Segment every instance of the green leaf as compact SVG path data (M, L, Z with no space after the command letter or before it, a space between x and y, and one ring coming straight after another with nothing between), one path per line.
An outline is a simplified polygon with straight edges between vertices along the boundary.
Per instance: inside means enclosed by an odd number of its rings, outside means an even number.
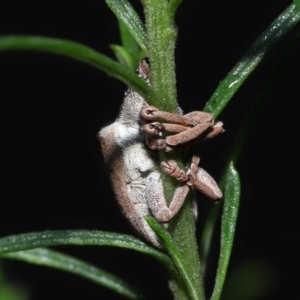
M161 252L149 246L137 238L127 235L116 233L92 230L61 230L57 231L49 231L29 233L5 237L0 239L0 255L12 252L20 251L43 247L63 245L73 245L82 246L86 245L101 246L112 246L130 249L150 255L163 264L167 268L172 268L172 264L167 256Z
M32 36L10 36L0 38L0 51L10 51L14 50L23 51L37 51L61 55L80 61L84 62L105 72L109 75L118 79L135 89L138 93L147 99L149 103L152 103L157 97L152 88L142 80L130 69L114 61L108 57L84 45L77 43L65 40Z
M270 50L274 44L296 25L300 19L300 8L293 4L291 4L278 18L273 21L266 31L263 32L256 41L236 65L228 74L225 79L221 82L212 96L205 106L204 111L212 113L216 117L219 115L242 84L246 79L255 69L264 58L268 50Z
M118 19L119 30L121 39L121 44L123 48L127 51L130 56L132 61L132 65L131 70L135 70L140 60L146 56L147 56L144 50L141 50L141 49L128 29L124 23Z
M129 299L145 299L137 291L127 283L115 276L99 268L97 268L90 264L80 260L64 254L51 250L43 248L38 248L33 250L21 251L2 255L2 258L12 259L24 261L29 263L34 264L51 267L69 272L80 276L88 279L98 284L108 288L121 295Z
M232 162L228 169L226 178L225 189L225 196L222 219L221 234L221 245L220 254L217 273L215 284L211 300L216 300L220 299L221 294L226 276L228 266L232 248L236 226L236 223L238 214L240 195L240 182L238 173L235 169Z
M244 145L261 110L261 109L266 102L276 86L281 76L282 76L289 64L292 56L298 50L300 38L300 32L291 39L285 49L283 54L274 65L269 75L266 79L263 86L250 108L238 134L233 144L228 161L232 161L235 165L239 157Z
M147 40L146 33L144 25L138 15L133 8L130 3L126 0L105 0L110 9L111 9L119 20L123 22L132 35L135 39L139 46L147 53Z
M276 63L274 67L257 97L254 101L242 126L233 144L229 157L227 166L231 160L235 164L239 158L244 145L258 115L263 105L266 101L286 69L292 56L298 48L298 46L300 39L300 34L298 33L291 39L278 63ZM201 270L204 277L206 272L207 263L210 251L213 234L217 218L221 207L217 205L212 207L208 217L202 234L200 246L201 262ZM225 186L226 169L220 182L220 187Z
M137 65L128 51L124 47L117 45L110 45L110 47L113 51L119 63L133 70L135 69Z
M144 217L150 226L160 238L163 245L172 260L177 271L185 285L185 289L187 290L190 297L189 299L204 299L204 293L202 286L200 291L198 287L200 282L195 282L195 279L191 273L189 267L185 265L185 263L179 251L176 247L170 235L156 220L156 219L150 216ZM197 278L197 281L200 281L200 278ZM175 275L177 274L172 274Z

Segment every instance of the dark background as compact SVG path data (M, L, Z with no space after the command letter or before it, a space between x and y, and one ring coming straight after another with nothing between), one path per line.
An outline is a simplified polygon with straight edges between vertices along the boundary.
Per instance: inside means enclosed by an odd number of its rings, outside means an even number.
M95 229L133 234L119 211L113 198L96 135L98 130L116 118L126 86L96 69L79 62L58 56L32 53L2 53L0 55L0 131L1 142L0 153L1 187L0 236L53 229ZM266 288L266 293L251 299L273 299L274 295L283 299L295 299L300 297L296 272L299 268L299 171L299 123L299 45L289 64L258 117L237 165L242 181L242 195L236 235L229 272L231 278L239 270L245 270L246 286L252 291L259 290L259 284ZM287 0L217 1L186 1L179 8L176 21L179 31L176 55L179 103L185 112L201 109L220 82L260 34L291 2ZM113 15L103 1L0 1L0 34L29 34L64 38L85 44L113 58L108 45L119 43L117 24ZM253 101L292 37L299 29L299 25L275 47L242 87L219 117L225 124L226 132L220 137L201 145L202 166L218 179L234 139ZM102 247L73 247L58 247L57 249L95 264L137 285L152 299L171 299L166 283L167 275L161 266L151 258L128 250ZM55 270L11 261L2 261L7 279L26 287L32 299L119 299L117 295L84 279ZM198 236L209 201L201 200ZM229 299L236 299L237 289L243 285L235 278L235 286L229 289ZM207 286L212 286L215 265L211 263ZM217 260L217 241L211 255L212 262ZM132 3L141 11L139 0Z

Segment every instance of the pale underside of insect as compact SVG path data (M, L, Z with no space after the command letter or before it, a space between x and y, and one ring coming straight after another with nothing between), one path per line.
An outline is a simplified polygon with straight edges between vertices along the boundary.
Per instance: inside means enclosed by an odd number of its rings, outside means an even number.
M158 237L145 220L144 216L151 215L160 223L166 223L174 217L182 206L190 188L196 188L209 197L217 201L222 197L222 193L214 180L208 173L198 166L199 160L198 156L193 156L190 169L186 172L180 169L174 160L162 163L160 169L157 157L157 152L150 149L164 149L168 151L184 146L195 140L202 140L213 136L223 131L221 122L215 124L211 115L205 114L204 122L201 113L199 118L199 112L188 114L184 116L162 112L148 104L140 95L131 88L126 91L124 100L118 117L114 123L101 129L98 135L101 145L104 160L109 170L112 187L119 205L123 213L137 232L144 236L147 241L158 248L162 247ZM169 205L165 199L161 177L161 169L167 174L178 179L179 184ZM137 72L139 76L149 84L149 67L145 60L141 60ZM150 146L158 143L162 144L162 139L165 146L161 147ZM170 130L170 123L180 126ZM153 127L155 132L147 132L149 127ZM162 119L167 123L158 123ZM198 131L198 135L193 132Z

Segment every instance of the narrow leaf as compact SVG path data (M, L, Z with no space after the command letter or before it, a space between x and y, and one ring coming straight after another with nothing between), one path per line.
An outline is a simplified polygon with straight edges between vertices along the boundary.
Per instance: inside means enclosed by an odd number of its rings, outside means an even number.
M23 51L37 51L61 55L80 61L84 62L105 72L109 75L118 79L135 89L140 94L147 99L150 103L157 98L152 88L142 80L130 69L114 61L108 57L84 45L77 43L65 40L32 36L11 36L0 38L0 51L10 51L14 50Z
M176 247L169 234L154 218L150 216L144 217L150 226L156 233L161 239L162 243L169 255L174 264L175 267L181 278L185 282L185 287L189 293L190 299L204 299L204 291L197 288L197 283L195 283L195 280L191 274L190 275L189 269L185 264L180 253ZM200 281L200 277L196 279Z
M93 265L67 255L51 250L43 248L39 248L31 250L23 251L6 254L0 257L4 258L24 261L28 263L40 265L54 268L66 271L80 276L88 279L98 284L108 288L119 294L120 294L129 299L143 299L143 297L132 287L127 283L121 279L99 268L94 267Z
M73 245L82 246L86 245L101 246L110 246L130 249L150 255L167 267L169 268L172 264L167 256L161 252L149 246L137 238L127 235L116 233L92 230L60 230L58 231L49 231L29 233L5 237L0 239L0 255L12 252L26 250L43 247L63 245Z
M235 169L232 162L228 169L226 178L225 189L225 196L222 219L221 236L221 245L219 261L216 279L212 297L211 296L211 300L216 300L220 299L221 294L226 276L228 266L232 248L236 226L236 223L238 212L240 196L240 182L238 173Z
M136 67L141 59L146 56L146 54L143 49L142 51L141 49L132 35L124 23L118 19L119 30L121 39L121 44L122 46L129 54L133 63L132 69L135 70Z
M128 51L124 47L117 45L110 45L110 47L113 51L119 63L133 70L135 69L137 65L134 61L132 57Z
M146 33L144 25L136 12L129 2L126 0L106 0L107 4L114 13L119 20L122 21L135 39L139 46L147 53L147 42Z
M256 41L236 65L228 74L225 79L221 82L212 96L205 106L204 111L212 113L216 117L218 116L228 103L235 93L250 74L251 74L264 58L268 50L281 38L299 22L300 18L300 8L293 4L291 4L278 18L273 21L266 31L263 32Z
M275 65L274 67L257 97L254 101L242 126L236 138L229 156L227 166L231 160L235 164L239 159L241 152L249 134L262 107L263 106L289 64L292 56L297 49L300 39L300 34L298 33L292 38L279 61ZM206 273L207 261L209 256L213 234L217 218L220 210L220 206L213 206L206 221L201 240L200 248L201 260L201 270L204 277ZM227 171L226 169L220 181L220 187L225 186L225 179Z
M283 53L274 66L269 75L266 79L263 86L257 96L250 108L238 134L233 144L229 157L229 161L231 161L235 164L239 158L239 157L244 145L261 110L261 109L266 102L278 83L279 80L291 62L291 58L295 53L298 49L300 40L300 33L297 33L291 40L288 44Z

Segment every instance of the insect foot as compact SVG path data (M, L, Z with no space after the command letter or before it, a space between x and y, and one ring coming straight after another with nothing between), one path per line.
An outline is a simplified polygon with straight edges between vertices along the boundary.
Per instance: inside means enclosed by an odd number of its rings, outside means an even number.
M147 123L142 126L142 131L147 135L146 140L148 147L152 150L158 150L165 149L166 152L172 152L174 149L187 147L188 145L197 141L201 141L216 136L224 131L222 122L216 122L211 114L200 111L196 111L183 115L174 114L158 110L155 106L146 106L141 109L140 116ZM160 124L159 120L165 121Z
M169 175L176 178L178 180L185 183L188 187L194 188L198 190L208 197L217 202L219 202L223 195L217 184L213 178L203 169L198 166L200 160L199 156L193 155L192 160L191 167L186 173L180 169L175 161L171 160L167 162L162 162L161 165L164 172Z

